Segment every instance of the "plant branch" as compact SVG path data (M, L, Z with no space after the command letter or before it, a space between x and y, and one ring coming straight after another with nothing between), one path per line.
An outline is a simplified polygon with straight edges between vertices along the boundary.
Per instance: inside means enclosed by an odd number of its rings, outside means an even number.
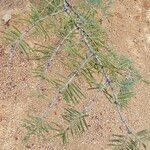
M102 73L106 80L106 82L110 88L112 92L114 100L114 102L116 109L117 112L121 121L125 127L128 134L132 134L138 141L144 145L143 141L141 141L134 132L133 130L128 124L125 117L122 113L119 101L118 100L117 96L111 83L111 79L110 79L108 74L107 74L99 57L97 54L97 53L92 46L89 41L89 39L92 43L92 41L90 37L86 32L86 31L81 28L78 24L79 23L75 23L75 24L80 32L84 39L84 41L90 52L94 54L93 55L96 59L100 66L102 71ZM78 18L82 18L79 13L75 11L70 3L66 0L64 1L68 4L67 5L77 17ZM69 16L71 15L67 12L67 13ZM145 149L146 150L147 150L146 146Z
M60 12L53 13L45 16L36 21L31 27L27 29L23 32L21 34L11 45L9 57L9 62L8 60L9 65L8 63L9 69L10 72L13 64L13 57L14 57L17 46L19 43L23 38L25 36L35 28L38 24L39 23L43 21L49 17L49 16L53 16L63 12L64 11L58 11Z
M93 53L93 54L95 57L97 61L101 67L101 69L105 78L109 85L109 86L111 89L113 96L113 97L115 101L114 101L116 108L117 111L119 115L119 117L121 121L124 125L125 126L128 133L131 134L132 132L132 131L129 126L127 122L126 121L125 117L122 115L121 110L119 103L119 102L115 93L112 85L111 84L110 80L104 68L103 67L102 63L99 57L96 53L96 52L91 45L88 40L88 38L91 42L91 40L87 33L76 23L76 25L81 33L82 37L83 35L84 41L85 43L91 53ZM77 17L77 18L81 18L80 14L74 10L71 4L66 0L65 1L65 2L67 5L73 12Z
M44 70L44 76L46 74L48 70L51 65L51 63L55 58L55 57L58 53L61 48L70 35L76 30L76 27L72 29L63 39L54 50L50 58L49 58Z
M67 89L69 84L71 84L81 71L83 67L87 64L93 55L94 54L89 53L88 55L84 60L80 66L80 67L75 70L65 84L59 88L57 93L56 94L56 95L52 101L51 103L50 101L46 110L42 116L42 118L46 118L50 113L53 107L54 106L56 105L58 101L61 94L63 94L63 92Z
M90 53L88 55L80 66L81 67L77 68L76 72L75 70L74 73L72 75L65 84L61 89L60 87L60 93L62 93L65 89L66 91L66 87L67 88L69 84L71 84L76 76L80 73L83 68L89 61L93 55L94 54Z

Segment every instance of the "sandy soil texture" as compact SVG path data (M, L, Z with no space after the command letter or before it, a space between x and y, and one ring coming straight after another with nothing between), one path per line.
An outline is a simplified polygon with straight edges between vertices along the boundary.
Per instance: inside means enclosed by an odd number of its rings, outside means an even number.
M113 133L123 133L123 128L119 120L117 113L108 101L102 96L96 98L88 120L89 130L80 139L76 139L67 145L61 145L61 141L47 142L43 142L37 139L33 139L27 144L21 143L24 136L24 130L21 126L22 121L31 109L40 112L44 109L48 102L37 99L34 95L37 83L30 70L32 64L28 61L19 53L15 56L13 71L12 75L14 84L12 89L10 89L10 80L7 68L7 64L9 47L0 43L0 150L29 150L27 149L36 150L107 150L111 149L107 146L109 137ZM108 41L116 48L118 52L125 55L134 60L137 68L146 79L150 80L150 0L115 0L110 9L110 15L108 19L101 22L106 29L108 34ZM135 90L137 94L135 98L133 98L128 107L123 111L128 120L129 124L137 131L146 128L150 128L150 93L149 86L141 83L136 86ZM5 29L2 19L3 15L7 12L12 12L12 20L16 17L16 13L24 11L26 3L22 3L14 0L12 4L8 6L6 5L11 0L0 0L0 37ZM89 100L96 94L94 93L89 93ZM59 68L62 66L57 66L57 70ZM55 115L56 111L51 115Z

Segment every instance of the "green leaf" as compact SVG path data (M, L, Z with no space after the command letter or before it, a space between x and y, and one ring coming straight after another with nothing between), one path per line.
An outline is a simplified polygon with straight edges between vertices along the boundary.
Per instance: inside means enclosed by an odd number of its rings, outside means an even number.
M131 135L127 134L129 135L112 135L111 140L110 138L109 143L108 145L114 148L114 150L148 150L148 146L145 142L144 139L140 138L143 137L149 134L149 130L143 130L138 132L134 135L130 134ZM149 141L150 143L150 140Z
M69 125L68 130L74 138L75 135L79 136L84 132L87 130L87 124L85 118L86 117L88 116L84 114L85 113L79 112L76 110L72 108L68 108L62 115L62 117L67 123Z

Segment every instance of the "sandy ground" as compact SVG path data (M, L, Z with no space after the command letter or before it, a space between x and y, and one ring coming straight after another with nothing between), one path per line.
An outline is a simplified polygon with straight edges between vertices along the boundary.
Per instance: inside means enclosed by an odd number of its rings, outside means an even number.
M109 137L112 133L124 132L117 114L109 102L101 96L94 99L95 101L88 120L89 130L80 139L76 139L67 145L63 146L58 141L50 142L44 142L37 139L33 139L27 144L23 144L22 141L24 135L24 131L21 125L22 121L30 110L38 110L38 114L43 109L44 109L48 102L37 99L33 94L37 85L36 80L31 73L31 63L26 60L20 53L15 58L13 72L13 81L15 84L12 90L9 87L9 77L7 67L8 47L1 44L0 47L0 150L25 150L29 149L34 150L104 150L110 150L107 145ZM135 61L136 66L144 77L150 80L150 9L150 0L115 0L110 10L111 15L108 20L104 20L103 24L107 30L109 38L109 42L121 53L128 56ZM128 119L129 123L136 131L150 127L150 93L149 86L141 83L134 89L137 93L136 97L131 101L127 109L123 110ZM0 5L0 17L6 11L15 9L16 8L23 9L17 5L17 0L15 4L5 8L6 5ZM89 93L89 101L96 94L94 93ZM4 28L1 21L0 24L0 32L3 32ZM2 0L0 0L1 4Z

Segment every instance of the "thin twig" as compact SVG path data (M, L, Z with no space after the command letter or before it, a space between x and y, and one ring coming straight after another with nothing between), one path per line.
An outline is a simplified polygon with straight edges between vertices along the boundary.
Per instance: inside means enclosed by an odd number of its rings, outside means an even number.
M83 68L89 61L93 55L94 54L90 53L88 55L80 66L81 67L77 68L76 72L75 70L74 73L72 75L65 84L65 86L64 84L62 88L60 88L60 91L61 93L65 91L69 84L73 82L74 78L79 74L80 74L80 73Z
M41 118L45 118L45 119L49 116L52 111L54 107L55 106L56 106L59 100L60 94L58 91L55 95L56 95L53 99L53 100L49 102L47 107L41 117Z
M53 51L52 55L51 55L46 64L43 72L43 77L46 78L47 78L47 74L50 69L48 69L52 66L52 62L55 58L58 53L61 49L63 45L68 38L76 29L77 28L73 28L63 39ZM38 82L37 86L40 91L41 89L42 83L41 79L40 82Z
M76 29L76 27L72 29L63 39L53 51L53 52L50 58L49 58L44 70L44 76L46 74L48 70L51 65L51 62L55 59L55 55L56 56L63 45L64 43L68 38Z
M94 98L91 99L85 107L84 105L83 113L88 114L89 114L92 109L94 104L96 101L95 100L99 98L102 94L102 91L106 88L108 87L108 83L106 81L101 89L98 89L98 91L95 95Z
M59 96L63 94L63 92L67 89L69 84L71 84L80 73L81 71L84 67L89 61L93 55L94 54L89 53L88 55L84 60L80 66L80 67L75 70L65 84L63 85L59 88L57 93L56 94L56 95L53 100L49 102L48 106L45 112L43 113L42 118L47 118L50 113L51 112L53 107L58 103L59 97Z

